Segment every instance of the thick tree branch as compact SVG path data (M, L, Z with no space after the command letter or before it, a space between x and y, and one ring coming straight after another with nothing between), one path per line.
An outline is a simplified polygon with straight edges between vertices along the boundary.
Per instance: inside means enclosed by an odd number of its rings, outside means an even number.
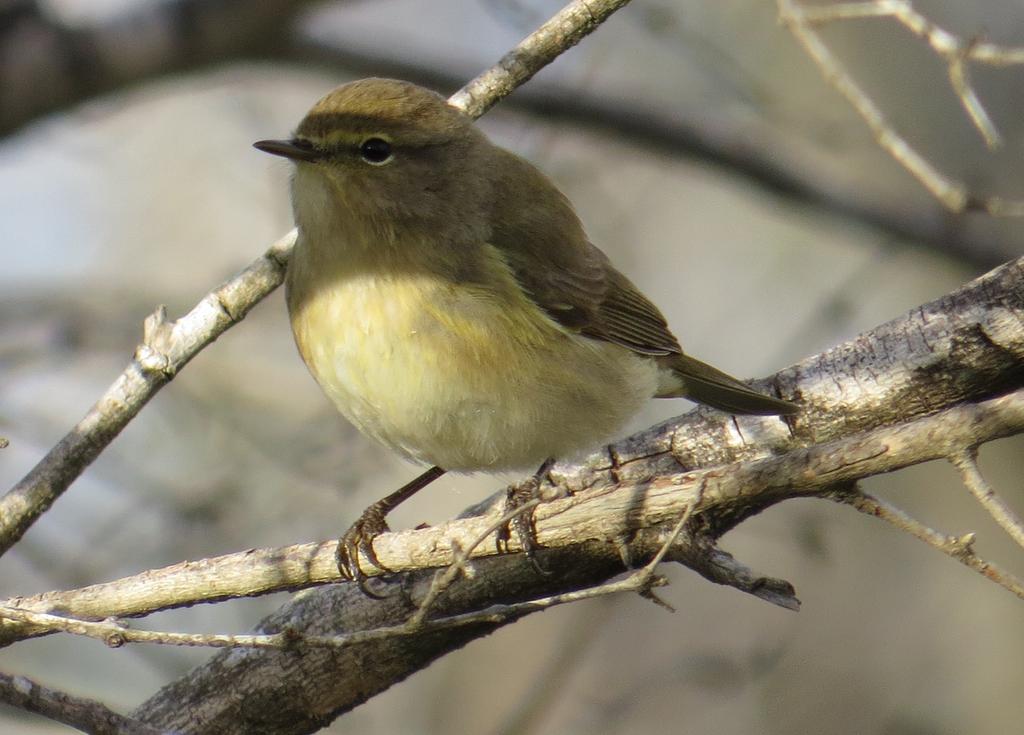
M787 427L775 419L728 419L710 411L698 411L635 436L577 466L556 468L555 480L578 491L576 496L544 505L537 514L541 543L551 546L544 561L556 574L540 578L516 557L491 557L473 561L474 574L453 586L442 599L438 614L458 614L502 602L525 600L600 583L624 569L620 556L640 563L660 547L650 540L658 525L626 542L637 517L670 523L699 490L693 533L684 534L676 557L715 581L713 539L754 513L795 494L848 497L850 481L900 466L899 462L949 456L959 447L1021 431L1024 409L1024 262L1023 258L991 272L951 294L776 375L768 382L780 395L802 399L808 409ZM196 732L218 732L232 722L269 714L247 706L238 692L263 692L262 697L314 703L313 708L287 712L289 719L273 723L284 732L306 732L313 712L342 712L469 640L494 630L491 623L330 651L304 652L301 657L267 650L222 653L139 708L163 726L175 726L183 708L200 713ZM418 608L413 600L370 602L343 585L306 594L265 621L264 633L288 627L302 634L333 634L403 623ZM444 554L446 539L434 529L382 536L374 547L384 564L399 564L391 544L422 533L426 554L436 545ZM599 540L559 547L569 539L576 541L590 503L607 503L610 510L587 535ZM421 597L430 579L416 571L401 584ZM971 566L987 576L993 566L978 558ZM359 661L375 661L370 681Z
M614 543L670 522L688 509L701 524L704 534L678 544L670 557L704 573L708 545L743 519L785 499L800 496L832 497L837 486L949 455L955 448L1024 432L1024 389L995 399L957 406L915 421L859 433L818 445L798 447L776 455L708 469L657 476L652 479L591 488L569 497L542 504L535 513L538 541L547 549L572 549L589 538ZM144 615L162 609L313 586L340 579L334 558L335 541L249 551L181 564L82 589L8 600L1 603L7 607L87 620ZM482 538L493 537L493 514L452 521L437 527L384 534L373 543L379 561L395 573L415 571L451 565L458 549L474 548L470 558L477 559L496 555L495 543L476 544ZM6 615L1 641L9 643L19 638L62 629L34 620L18 620ZM700 422L702 417L693 413L681 418L680 424ZM363 567L369 572L377 572L367 560Z
M0 673L0 702L30 712L42 715L50 719L96 735L160 735L166 731L145 724L139 720L123 716L109 709L101 703L48 688L28 678Z
M465 615L479 609L485 618L478 626L425 630L414 635L376 636L374 641L327 650L302 647L302 652L260 649L222 653L138 708L136 715L164 727L182 727L186 710L194 732L240 732L228 723L251 720L258 710L237 693L263 692L255 701L273 692L280 702L313 702L336 715L429 663L438 656L519 617L519 613L492 613L488 606L527 601L526 612L545 607L527 602L539 596L556 595L598 584L623 570L616 544L607 542L629 527L621 519L652 518L671 524L681 505L692 502L696 531L681 537L672 556L717 582L712 567L733 578L728 566L713 561L711 537L756 510L795 495L849 494L832 489L854 478L886 471L909 459L940 458L957 441L979 435L994 437L1024 430L1024 390L1011 395L957 408L907 424L729 467L675 475L638 486L598 489L540 507L537 526L543 543L556 545L545 551L544 563L555 574L540 576L519 556L498 556L475 561L472 574L449 589L439 602L438 615ZM430 576L423 571L404 576L400 593L380 602L362 596L349 585L330 587L299 598L264 622L260 632L272 634L287 630L300 644L304 636L337 635L384 626L402 629L430 588ZM647 562L665 536L651 536L656 527L636 531L626 556ZM281 732L308 732L311 709L286 704L293 726L275 722ZM579 539L594 533L589 511L601 504L606 506L597 540L560 546L559 537ZM432 533L431 529L381 537L377 553L390 554L399 538ZM973 556L968 565L989 577L996 567ZM443 537L422 538L422 548L447 543ZM1004 586L1021 596L1020 583L1007 576ZM759 577L750 590L772 583ZM373 660L372 672L356 664Z

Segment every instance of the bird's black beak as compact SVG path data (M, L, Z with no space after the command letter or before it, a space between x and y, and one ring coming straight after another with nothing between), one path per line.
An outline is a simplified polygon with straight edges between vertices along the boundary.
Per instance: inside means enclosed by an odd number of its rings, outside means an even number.
M322 158L322 153L315 148L309 142L298 139L290 140L263 140L255 142L253 146L261 151L296 161L314 162Z

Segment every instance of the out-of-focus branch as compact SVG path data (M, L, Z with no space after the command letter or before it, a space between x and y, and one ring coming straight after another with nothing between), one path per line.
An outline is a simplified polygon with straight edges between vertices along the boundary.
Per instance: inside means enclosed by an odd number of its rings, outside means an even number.
M38 0L12 0L0 12L0 134L36 116L146 78L236 58L289 58L308 65L313 44L317 61L340 58L349 64L449 85L464 79L451 70L425 69L387 55L364 59L350 49L332 49L310 43L292 20L310 5L306 0L278 0L268 3L179 1L133 5L88 23L64 21ZM765 137L747 129L718 125L708 129L592 97L541 85L520 100L550 116L554 114L614 129L616 133L682 153L704 157L740 173L785 196L794 196L868 222L898 237L912 239L987 268L1006 259L1007 246L997 238L971 228L949 228L947 222L920 208L885 207L830 178L823 182L819 173L765 153ZM1023 50L955 36L940 28L899 0L803 7L812 23L869 17L893 17L947 60L952 85L977 126L998 135L968 81L969 63L1002 66L1018 63ZM1012 201L990 198L983 200L991 211L1004 214L1019 211ZM588 3L594 18L607 12L608 3ZM572 12L587 19L588 9L581 3ZM520 73L511 63L506 72Z
M1024 47L1009 47L976 39L965 40L942 28L914 9L910 0L867 0L863 1L808 6L801 8L804 19L816 25L845 20L886 17L895 19L909 31L927 43L935 53L946 61L951 85L969 117L989 147L994 149L1002 145L1002 138L969 81L967 67L970 62L996 67L1024 65Z
M0 673L0 702L19 709L38 714L88 733L102 733L106 735L161 735L164 730L147 725L139 720L120 715L98 702L45 687L26 677Z
M294 41L289 21L308 5L310 0L279 0L257 3L232 1L211 3L200 0L177 0L133 6L89 24L68 24L37 0L16 0L0 13L0 79L4 93L4 104L0 105L0 135L44 111L64 107L89 96L151 76L244 56L268 56ZM578 43L630 0L573 0L497 63L460 90L450 101L476 119L565 51Z
M945 175L898 133L870 97L854 80L820 37L815 27L826 22L868 17L894 17L914 33L927 40L933 49L947 61L951 84L972 121L991 147L997 144L999 136L968 80L965 63L970 60L999 66L1024 63L1024 49L998 47L993 44L963 42L914 11L909 0L879 0L808 7L798 0L777 0L779 16L821 71L826 81L845 97L869 127L878 144L906 169L946 207L952 211L981 210L996 216L1024 216L1024 200L1011 200L996 196L979 196L968 191L966 185Z
M280 49L289 39L289 19L311 3L307 0L224 0L214 3L203 0L166 0L162 2L120 4L116 13L95 10L95 18L85 22L63 18L63 11L42 0L11 0L0 7L0 136L39 115L67 107L86 98L154 76L249 55L266 55Z

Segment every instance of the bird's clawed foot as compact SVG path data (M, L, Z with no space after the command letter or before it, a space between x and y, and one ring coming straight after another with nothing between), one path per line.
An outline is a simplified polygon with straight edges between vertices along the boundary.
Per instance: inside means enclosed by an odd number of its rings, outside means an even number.
M369 579L360 566L360 554L364 556L375 566L384 571L388 571L378 559L373 548L373 541L377 536L390 530L385 518L391 506L384 501L378 501L366 509L361 516L344 534L339 540L336 553L336 561L339 572L344 578L357 583L362 591L369 596L380 599L382 596L369 589L367 583Z
M391 571L380 562L373 548L373 541L377 536L390 530L385 520L388 513L421 489L445 473L444 469L435 466L430 468L397 490L367 508L359 519L345 533L339 541L336 553L336 561L339 572L344 578L356 582L362 591L369 596L382 599L382 595L375 593L368 588L368 577L361 569L359 561L361 553L379 569L385 572Z
M537 551L540 547L534 523L534 506L515 514L508 523L498 529L496 543L499 553L507 553L513 529L524 552L537 571L542 574L550 574L549 570L543 567L538 560ZM534 475L518 483L509 485L506 492L505 513L510 514L538 497L542 482L546 479L551 467L554 463L554 459L547 459Z

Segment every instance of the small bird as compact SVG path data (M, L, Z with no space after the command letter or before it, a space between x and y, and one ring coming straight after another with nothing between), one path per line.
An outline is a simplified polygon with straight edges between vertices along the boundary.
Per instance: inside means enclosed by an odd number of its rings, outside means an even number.
M569 201L547 177L526 160L491 143L468 116L431 91L404 81L371 78L339 86L314 105L290 139L258 141L255 148L294 161L291 196L298 237L286 276L286 299L297 348L314 378L343 415L365 434L430 470L366 510L339 543L338 564L344 576L362 581L359 551L376 563L371 539L387 528L385 516L395 506L446 471L464 472L539 469L532 479L536 487L554 459L570 457L612 438L650 398L685 397L734 414L787 415L797 412L795 404L759 393L734 378L685 354L660 311L589 240Z

